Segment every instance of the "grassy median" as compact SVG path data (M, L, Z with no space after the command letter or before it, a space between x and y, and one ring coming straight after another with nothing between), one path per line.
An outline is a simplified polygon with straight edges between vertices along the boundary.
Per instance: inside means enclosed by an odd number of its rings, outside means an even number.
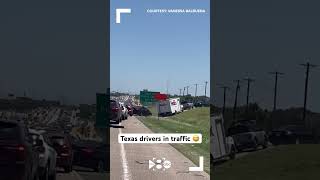
M197 108L177 114L173 116L165 117L161 117L158 121L158 117L154 116L144 117L138 117L140 120L142 122L155 133L201 133L203 137L203 140L201 144L170 144L183 154L196 164L199 164L199 156L204 156L204 168L206 172L210 173L210 141L209 137L210 123L210 111L208 107L200 107L202 108Z
M309 180L320 179L320 145L317 144L313 145L290 145L274 147L261 151L253 152L238 159L229 161L223 164L216 167L215 168L212 173L214 179L233 180L235 179L240 180L303 180Z

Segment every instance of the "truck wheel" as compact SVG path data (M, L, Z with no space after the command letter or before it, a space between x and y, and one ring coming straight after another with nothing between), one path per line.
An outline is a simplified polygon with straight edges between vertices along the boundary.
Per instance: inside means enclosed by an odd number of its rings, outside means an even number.
M236 152L234 145L233 147L232 145L231 150L229 156L229 158L233 160L234 158L235 160Z
M264 142L262 146L263 146L263 149L266 149L268 146L268 140L265 136Z
M72 170L72 165L65 167L64 169L66 173L70 173Z
M258 150L259 144L258 145L258 141L255 137L254 144L254 149L257 150Z

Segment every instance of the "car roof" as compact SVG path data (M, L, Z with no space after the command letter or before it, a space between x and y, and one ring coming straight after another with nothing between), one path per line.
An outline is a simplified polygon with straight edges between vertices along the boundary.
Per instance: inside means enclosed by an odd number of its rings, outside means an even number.
M41 135L46 132L45 130L41 130L29 128L29 132L32 133Z
M26 126L23 121L11 120L0 120L0 122L7 123L16 124L18 126L22 127L26 127Z

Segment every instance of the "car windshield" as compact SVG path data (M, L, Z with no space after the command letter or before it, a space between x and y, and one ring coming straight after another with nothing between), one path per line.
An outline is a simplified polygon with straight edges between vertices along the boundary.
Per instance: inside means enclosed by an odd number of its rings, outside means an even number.
M37 144L36 143L37 140L41 140L40 135L32 133L30 133L31 139L32 137L33 144Z
M17 135L19 132L17 125L13 123L1 122L0 123L0 139L15 139Z
M56 144L61 146L64 145L64 137L56 136L52 136L54 137L51 137L53 145L54 144Z
M117 105L116 101L112 101L110 102L111 108L116 108L117 106Z

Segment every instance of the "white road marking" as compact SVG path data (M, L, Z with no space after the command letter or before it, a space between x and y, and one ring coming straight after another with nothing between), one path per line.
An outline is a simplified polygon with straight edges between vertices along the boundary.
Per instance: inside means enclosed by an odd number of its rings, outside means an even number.
M124 148L124 144L122 143L120 143L120 150L122 162L123 172L123 180L130 180L130 175L129 168L126 156L126 153ZM121 128L119 128L119 134L123 133L122 132ZM120 124L121 126L121 123Z
M191 172L192 171L198 171L202 172L203 170L203 165L204 167L203 160L203 156L200 156L199 159L199 167L189 167L189 171Z

